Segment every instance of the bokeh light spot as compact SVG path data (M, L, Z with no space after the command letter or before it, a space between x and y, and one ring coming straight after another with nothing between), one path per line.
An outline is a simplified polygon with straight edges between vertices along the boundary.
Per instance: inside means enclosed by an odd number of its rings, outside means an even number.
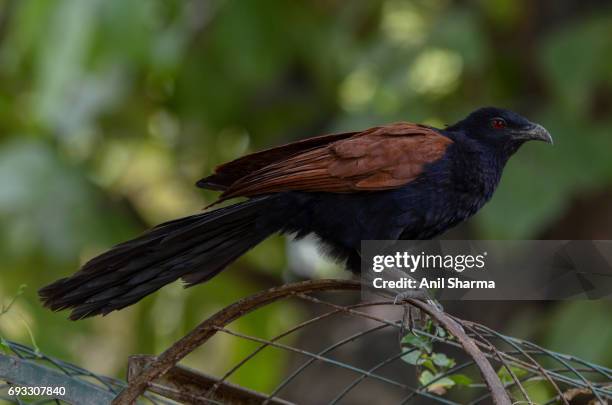
M419 94L425 94L437 96L447 94L453 91L457 86L462 72L463 64L463 59L459 54L450 50L438 49L429 49L420 54L415 61L408 73L407 79L409 87Z
M413 4L403 1L391 1L384 4L381 26L383 32L390 41L402 46L413 46L421 44L425 40L426 26L425 21L422 14L418 12Z
M351 112L363 110L369 105L373 98L378 87L378 78L368 69L364 67L360 67L351 73L341 85L340 90L340 102L342 107L346 110Z

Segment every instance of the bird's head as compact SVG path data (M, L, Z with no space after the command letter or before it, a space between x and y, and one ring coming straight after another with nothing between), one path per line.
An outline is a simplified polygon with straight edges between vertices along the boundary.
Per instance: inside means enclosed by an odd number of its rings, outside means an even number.
M470 137L488 145L490 145L505 151L509 154L513 153L524 143L532 140L541 141L552 144L553 140L548 131L541 125L531 122L517 113L508 110L492 107L485 107L477 110L468 115L464 120L460 121L447 129L452 131L455 130L460 130Z

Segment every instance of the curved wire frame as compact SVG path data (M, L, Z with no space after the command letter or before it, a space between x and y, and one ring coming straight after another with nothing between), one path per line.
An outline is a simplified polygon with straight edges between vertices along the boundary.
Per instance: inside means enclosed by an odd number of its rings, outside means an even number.
M461 393L461 403L465 403L466 391L470 394L469 404L494 403L508 403L484 380L487 376L478 357L471 354L423 385L416 381L408 383L407 378L415 368L401 359L412 350L400 349L386 358L381 358L372 367L364 368L346 360L340 361L335 355L345 348L355 346L365 338L382 331L393 331L401 336L406 333L406 312L395 320L372 315L372 307L398 308L392 300L372 301L346 305L321 298L319 292L332 291L337 296L338 292L358 289L358 284L346 281L321 280L290 285L274 289L244 299L220 311L205 321L159 356L131 381L128 387L115 399L114 404L128 404L188 354L208 341L214 335L220 334L257 344L255 349L219 376L214 377L215 381L206 391L203 402L217 403L217 390L230 380L242 367L265 350L276 350L291 354L294 359L301 358L302 362L259 402L265 404L290 400L283 397L300 376L315 365L340 369L353 375L350 383L331 395L327 404L350 403L349 397L360 395L361 390L367 390L365 382L403 393L398 403L403 404L428 402L452 405L459 404L452 390L444 396L433 388L436 383L459 372L466 373L481 379L470 383ZM519 403L535 404L529 393L531 384L544 384L550 395L547 403L562 403L569 405L572 389L587 393L604 405L612 396L612 370L572 356L551 351L527 341L503 335L485 326L443 314L465 332L465 338L457 339L458 330L447 327L445 335L433 334L420 328L409 328L411 333L428 338L436 344L436 351L466 351L466 343L475 347L501 375L503 368L509 377L502 380L506 396ZM324 313L301 321L276 336L253 336L240 332L234 322L263 306L283 300L293 300L316 307ZM307 350L290 345L285 338L306 332L310 328L316 331L324 321L346 316L367 321L361 330L351 333L318 350ZM385 373L388 367L405 367L406 373ZM424 304L410 299L405 305L418 305L423 309ZM438 319L443 319L440 312Z

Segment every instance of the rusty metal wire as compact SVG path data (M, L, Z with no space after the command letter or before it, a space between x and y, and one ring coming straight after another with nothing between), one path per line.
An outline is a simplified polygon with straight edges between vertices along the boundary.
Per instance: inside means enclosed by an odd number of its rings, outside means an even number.
M115 399L114 404L128 404L158 381L164 375L174 369L180 360L216 335L250 342L256 345L255 349L218 376L207 376L209 382L200 394L200 403L218 403L218 394L241 369L265 350L288 356L299 364L290 371L278 385L266 394L257 393L259 399L251 403L313 403L307 399L297 399L291 391L300 378L315 367L318 374L340 370L350 376L348 383L329 395L324 402L330 404L353 403L375 387L394 392L399 404L417 403L469 404L521 402L533 405L532 388L537 385L541 403L542 392L548 393L548 403L570 403L572 389L591 395L594 403L606 404L612 396L612 370L572 356L551 351L526 341L501 334L485 326L437 312L420 301L410 300L403 305L418 306L447 331L442 335L426 329L413 328L407 332L402 307L388 300L355 303L357 284L347 281L321 280L312 282L298 283L269 290L244 299L212 316L179 341L132 376L128 387ZM262 307L287 300L316 311L314 315L273 336L253 336L240 330L235 321ZM457 359L456 364L424 384L416 378L422 370L402 360L413 348L401 348L390 336L409 332L427 338L433 343L436 352L447 353ZM340 353L376 335L377 339L386 333L386 343L395 342L396 351L365 367ZM338 326L348 319L358 320L359 330L351 330L338 337L330 344L313 349L300 347L294 342L302 334L312 331L320 333L326 322L335 322ZM453 388L443 393L435 389L436 383L460 372L468 375L473 379L470 383L457 389ZM341 294L353 296L352 304L337 303ZM495 392L491 379L497 379L504 393Z
M0 400L16 404L86 404L171 403L194 403L215 404L238 403L268 404L313 403L313 399L296 396L300 385L314 383L313 378L342 373L342 383L317 393L317 403L337 404L362 402L372 390L389 393L392 403L405 404L438 403L450 405L461 404L504 404L517 403L534 404L533 393L538 392L538 403L572 405L574 396L580 394L591 404L607 404L612 397L612 370L570 355L554 352L527 341L507 336L478 323L458 319L420 301L410 300L399 306L387 299L358 302L357 292L359 284L351 281L319 280L282 286L246 298L220 311L208 319L158 357L136 356L130 359L127 384L121 380L100 376L17 343L3 342L4 353L0 352ZM250 352L217 375L210 376L178 366L179 361L197 348L206 344L215 336L249 342L254 346ZM265 394L231 383L241 370L264 352L292 360L282 380ZM264 336L245 333L236 321L266 306L287 304L300 307L309 315L295 320L294 324L279 333ZM418 378L426 370L423 366L406 363L405 358L419 349L398 343L405 334L423 337L432 344L433 350L456 360L451 366L438 372L426 382ZM42 380L49 385L65 386L70 394L64 397L38 398L10 397L5 394L10 385L41 385ZM409 307L417 307L432 319L428 324L406 324ZM438 384L460 374L471 378L470 383L440 390ZM333 338L300 343L300 337L333 331ZM374 356L372 341L392 349ZM549 397L542 402L543 391ZM368 361L364 363L364 350Z

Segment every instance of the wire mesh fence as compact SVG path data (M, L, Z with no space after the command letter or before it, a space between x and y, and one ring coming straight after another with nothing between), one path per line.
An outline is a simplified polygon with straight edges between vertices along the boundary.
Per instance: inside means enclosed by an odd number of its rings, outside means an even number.
M124 381L114 378L99 375L77 366L44 354L37 350L15 342L3 340L0 352L0 403L15 404L72 404L105 405L111 403L113 399L126 385ZM168 404L172 402L146 392L142 397L140 402L152 404ZM32 388L30 396L27 390L21 391L25 388Z
M254 344L251 352L219 375L207 377L209 382L198 398L204 403L218 401L217 392L256 357L266 350L289 354L292 360L285 377L267 393L257 393L257 403L369 403L378 398L377 403L419 404L428 403L458 404L513 403L542 404L563 403L568 405L579 396L587 397L591 403L605 404L612 396L612 370L572 356L551 351L530 342L504 335L482 325L453 317L419 301L410 300L403 305L395 305L392 299L355 303L357 284L345 281L324 281L299 283L271 290L240 301L216 314L132 376L129 388L122 393L117 402L126 401L177 364L182 358L201 345L209 344L215 336L223 335ZM263 306L281 304L287 300L293 300L314 309L314 315L298 322L281 333L269 336L258 336L241 331L237 321ZM427 311L430 321L415 324L411 317L411 305ZM312 335L331 334L329 339L305 342L295 336ZM496 391L490 379L498 379L504 394ZM347 318L357 320L351 327L345 327ZM386 347L382 356L377 348ZM491 368L487 369L478 352Z
M128 363L128 383L116 379L99 376L75 366L49 357L18 344L10 344L10 352L0 356L0 380L9 381L0 388L0 393L11 385L64 384L71 394L60 399L41 400L36 398L5 397L13 403L129 404L135 401L152 403L253 404L358 404L375 403L418 404L512 404L607 404L612 397L612 369L569 355L555 352L527 341L507 336L480 324L456 318L420 301L413 300L397 305L390 298L359 302L358 283L349 281L320 280L281 286L243 299L225 308L206 320L159 356L133 356ZM197 349L215 345L215 339L235 339L248 343L249 352L212 375L180 366L180 361ZM269 306L289 304L303 308L298 317L281 332L267 333L264 327L256 333L245 331L240 321ZM284 362L278 383L264 392L236 384L239 375L263 354L283 357Z

